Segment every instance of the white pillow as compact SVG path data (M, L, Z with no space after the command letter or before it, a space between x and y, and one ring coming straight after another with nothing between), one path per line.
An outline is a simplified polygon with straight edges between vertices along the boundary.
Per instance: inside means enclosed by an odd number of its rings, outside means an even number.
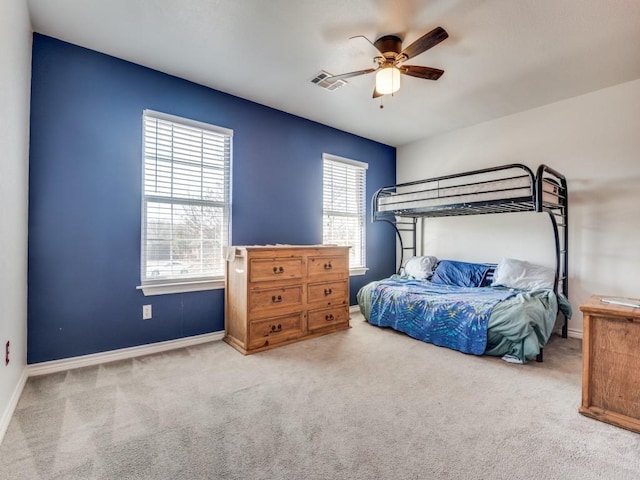
M492 286L503 286L513 288L532 290L545 289L553 289L555 281L555 270L550 268L519 260L505 258L501 260L496 267L493 279Z
M406 275L419 279L425 279L431 276L434 268L438 260L433 256L415 256L408 260L404 267L404 271Z

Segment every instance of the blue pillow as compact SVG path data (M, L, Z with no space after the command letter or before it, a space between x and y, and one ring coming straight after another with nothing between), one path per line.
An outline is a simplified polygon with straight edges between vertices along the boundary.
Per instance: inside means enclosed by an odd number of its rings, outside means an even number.
M483 280L490 265L446 260L441 260L436 268L433 276L431 280L432 283L465 287L479 287Z

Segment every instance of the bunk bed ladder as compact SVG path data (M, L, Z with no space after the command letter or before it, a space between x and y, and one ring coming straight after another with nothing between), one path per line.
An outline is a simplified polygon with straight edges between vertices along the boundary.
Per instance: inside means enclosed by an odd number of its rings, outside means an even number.
M567 250L568 236L567 211L566 206L559 212L549 212L554 226L554 233L557 237L556 241L559 246L556 257L559 267L557 282L561 293L568 298L568 248ZM568 318L564 314L564 323L562 327L562 337L567 339L568 333Z
M405 261L405 252L409 252L411 254L407 257L410 258L417 255L417 218L397 217L392 220L388 218L381 218L377 221L383 221L390 224L394 229L400 245L400 256L397 270L397 274L401 274Z
M400 247L400 257L396 273L400 274L405 263L405 252L410 252L409 258L417 255L417 225L418 219L415 217L404 217L391 212L380 212L378 208L378 198L389 194L388 187L377 190L372 199L372 212L371 221L374 222L380 221L388 223L394 228Z
M400 243L400 257L398 269L399 275L405 263L405 252L409 252L411 254L409 258L413 257L417 255L417 218L398 217L396 221L396 229ZM403 232L405 232L405 237L407 237L408 242L403 241ZM407 232L410 235L406 235Z
M541 212L546 212L551 222L554 234L556 257L556 278L555 293L562 293L567 299L569 295L568 286L568 205L567 184L566 179L563 175L551 168L545 165L540 165L536 174L536 211ZM553 183L545 179L544 172L548 172L560 182L556 191L551 192L545 189L545 185L553 185ZM553 204L544 203L544 193L551 193L558 196L557 202ZM563 314L564 320L561 333L563 338L568 338L568 317Z

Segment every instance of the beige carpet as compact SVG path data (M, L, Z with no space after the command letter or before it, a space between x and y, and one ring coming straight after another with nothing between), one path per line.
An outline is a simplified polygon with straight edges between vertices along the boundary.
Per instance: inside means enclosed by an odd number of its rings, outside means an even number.
M637 480L640 476L640 435L578 415L581 383L580 340L554 338L546 349L544 364L513 365L494 358L470 356L419 342L399 333L368 325L356 314L349 330L246 357L220 342L135 359L29 379L0 451L0 479L512 479Z

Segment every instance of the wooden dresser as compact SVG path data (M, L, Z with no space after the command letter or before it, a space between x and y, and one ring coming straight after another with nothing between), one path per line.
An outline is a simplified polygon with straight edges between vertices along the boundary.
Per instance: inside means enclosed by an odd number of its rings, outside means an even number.
M303 246L245 246L229 247L226 252L225 315L225 341L244 354L254 353L298 341L349 328L349 247L323 246Z
M579 308L583 313L583 358L582 403L578 411L587 416L640 433L640 308L608 304L601 301L603 296L595 295Z

